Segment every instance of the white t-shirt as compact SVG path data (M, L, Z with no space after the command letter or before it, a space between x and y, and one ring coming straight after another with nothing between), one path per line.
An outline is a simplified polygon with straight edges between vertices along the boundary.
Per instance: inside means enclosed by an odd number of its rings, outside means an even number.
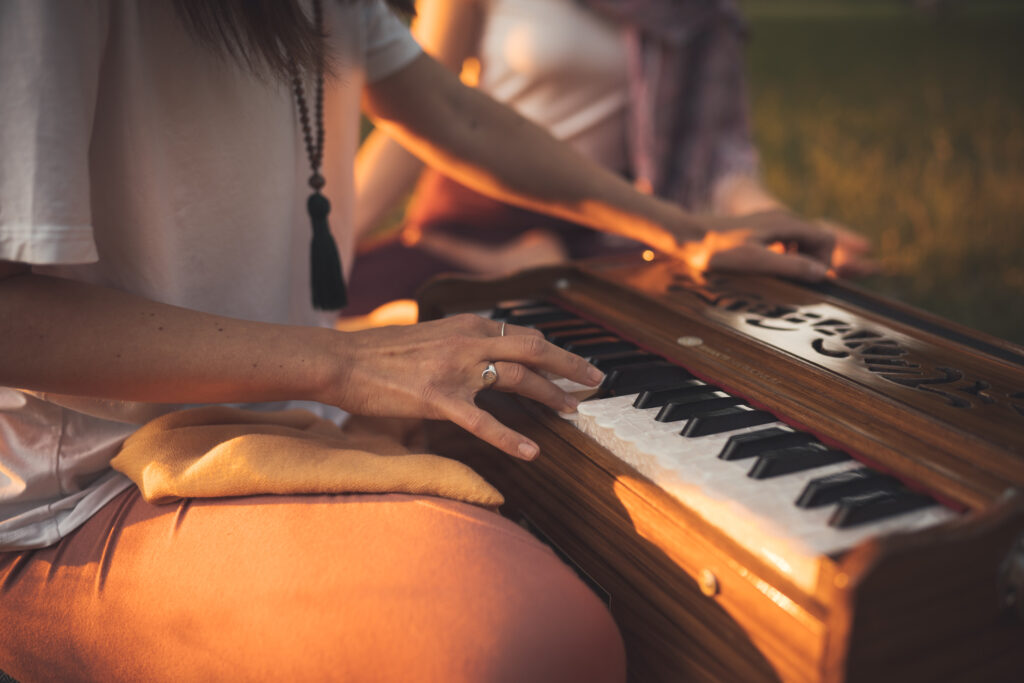
M608 168L621 171L627 168L626 136L627 74L626 49L621 30L612 22L572 0L481 0L484 18L477 54L481 67L478 88L550 131L557 138L567 141L583 154Z
M289 84L259 80L230 60L218 59L186 33L169 2L112 2L105 0L4 0L0 12L0 259L30 263L35 272L100 284L175 305L243 319L310 326L325 322L310 305L309 247L312 232L305 209L310 171ZM47 546L70 532L130 483L109 468L109 460L135 425L100 417L112 404L97 402L97 410L74 410L11 388L0 388L0 549ZM347 273L352 259L352 160L358 144L359 101L363 83L387 76L410 63L421 52L399 20L378 0L347 3L325 0L324 11L337 73L325 91L325 192L332 204L330 222Z

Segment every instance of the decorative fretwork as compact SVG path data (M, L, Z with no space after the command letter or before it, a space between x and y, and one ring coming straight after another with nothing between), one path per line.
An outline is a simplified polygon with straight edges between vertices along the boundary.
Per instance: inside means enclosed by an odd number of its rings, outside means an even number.
M715 309L733 314L749 327L772 332L811 332L813 336L808 345L813 352L833 362L843 362L853 364L891 383L930 394L957 408L967 408L1005 403L1020 415L1024 417L1024 391L1012 393L994 392L990 382L972 377L955 368L935 366L909 351L892 333L876 327L870 327L852 318L848 319L798 306L773 303L757 293L736 291L729 281L720 277L713 277L701 285L683 277L678 277L669 287L669 291L684 291L695 295Z

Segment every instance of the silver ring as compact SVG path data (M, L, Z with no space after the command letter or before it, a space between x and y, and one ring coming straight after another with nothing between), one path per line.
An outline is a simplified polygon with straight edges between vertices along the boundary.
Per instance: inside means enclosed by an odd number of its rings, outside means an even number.
M495 366L493 362L490 362L482 372L481 377L485 388L489 387L497 382L498 378L498 374Z
M504 337L505 333L506 321L502 321L500 331L500 335L498 336Z

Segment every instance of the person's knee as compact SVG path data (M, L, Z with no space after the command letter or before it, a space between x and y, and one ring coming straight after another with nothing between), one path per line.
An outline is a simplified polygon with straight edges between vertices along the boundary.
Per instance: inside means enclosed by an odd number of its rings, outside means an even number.
M625 679L625 656L621 636L608 610L589 589L573 577L553 582L542 594L532 591L522 597L524 604L502 629L502 636L507 639L496 659L493 681L529 681L537 683L575 681L619 683Z
M394 679L476 683L553 683L557 682L620 683L625 679L625 657L621 636L606 606L555 554L515 525L499 517L465 507L447 504L431 506L431 531L417 537L431 549L397 564L414 574L406 579L420 588L403 601L401 653L390 647L388 659L401 674Z
M620 683L625 680L625 656L621 637L608 611L603 611L584 615L583 611L573 619L562 622L546 622L540 631L543 641L524 653L533 660L520 659L509 664L508 675L501 680L516 681L554 682L587 681L594 683Z
M263 644L247 663L270 656L272 667L314 681L327 671L337 678L388 681L442 681L452 683L622 682L625 677L623 645L614 622L602 601L553 553L514 524L494 514L455 502L397 498L378 501L368 498L361 504L346 505L346 517L334 526L345 531L343 542L330 535L317 547L301 542L303 563L290 563L291 576L279 584L282 590L271 611L275 618L257 640Z

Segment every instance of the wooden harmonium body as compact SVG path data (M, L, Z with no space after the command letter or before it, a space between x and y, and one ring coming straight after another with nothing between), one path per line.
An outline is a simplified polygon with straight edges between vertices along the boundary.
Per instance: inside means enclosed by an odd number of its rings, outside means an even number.
M471 311L538 328L553 342L590 358L607 373L604 388L589 392L574 415L561 415L526 399L496 392L480 393L480 404L539 443L542 455L528 464L499 454L455 427L431 424L432 447L471 463L507 496L504 511L550 543L608 603L624 636L631 681L729 680L1024 680L1024 350L836 282L811 286L752 275L691 276L675 261L619 257L531 271L498 281L442 279L427 285L419 295L422 320Z

